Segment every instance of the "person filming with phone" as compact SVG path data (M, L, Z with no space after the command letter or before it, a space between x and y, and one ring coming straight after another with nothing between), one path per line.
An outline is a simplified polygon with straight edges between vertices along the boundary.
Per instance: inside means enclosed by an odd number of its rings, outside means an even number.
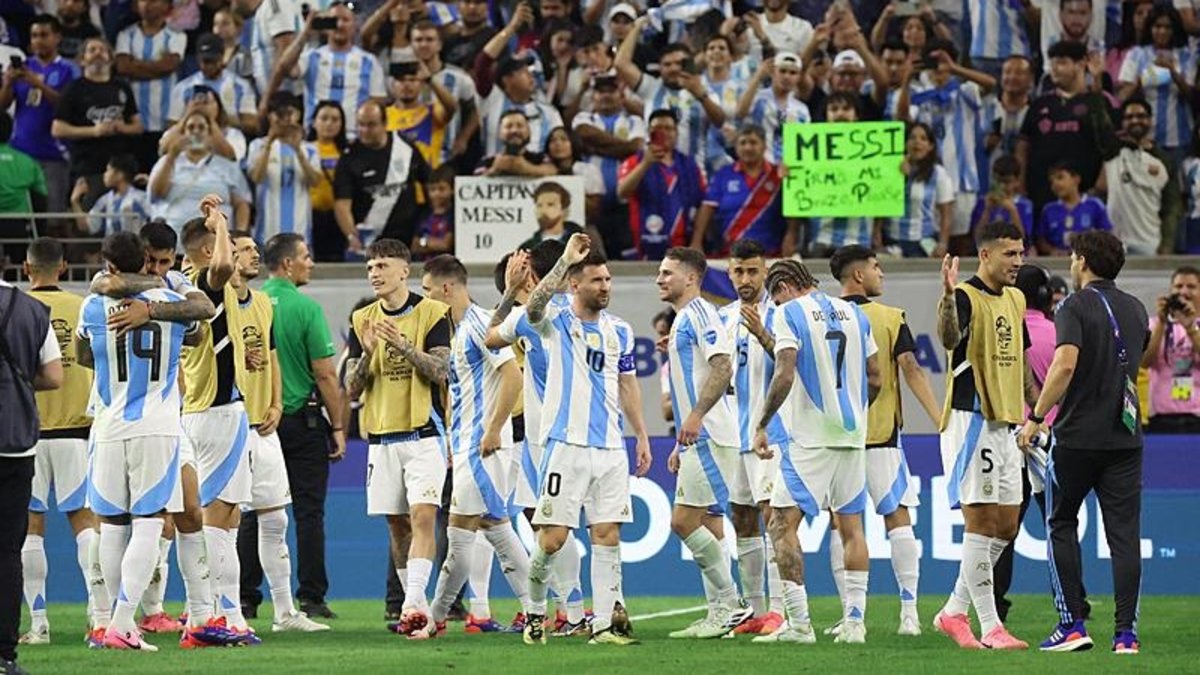
M1200 268L1188 265L1176 269L1171 277L1170 294L1157 299L1157 314L1150 319L1151 335L1141 365L1149 370L1150 416L1147 430L1152 433L1187 434L1200 434L1200 319L1196 304L1200 301Z
M507 110L499 119L499 134L502 144L501 153L483 158L476 170L476 175L493 176L510 176L541 177L554 175L558 172L553 164L546 161L544 153L533 152L528 149L531 132L528 116L520 109Z

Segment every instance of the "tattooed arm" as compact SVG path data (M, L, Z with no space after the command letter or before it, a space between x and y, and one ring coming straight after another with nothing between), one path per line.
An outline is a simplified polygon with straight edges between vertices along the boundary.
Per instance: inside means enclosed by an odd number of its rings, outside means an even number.
M781 351L774 356L776 362L774 375L770 383L763 406L760 418L757 423L757 430L765 430L771 419L779 410L786 400L793 386L795 375L795 367L797 356L797 350L789 348Z
M151 319L163 321L178 322L209 320L215 316L216 310L213 302L205 293L198 291L193 291L188 293L183 301L173 302L159 302L151 303L149 307L149 315Z
M418 351L410 342L406 348L401 350L401 354L412 363L419 376L433 384L444 385L448 377L450 351L449 347L442 346L430 348L428 352Z
M726 395L733 374L732 359L728 354L716 354L709 361L710 372L702 386L694 406L679 428L678 439L681 445L686 446L694 444L699 438L704 417L720 399Z
M943 295L939 301L938 310L938 335L943 346L948 350L954 350L960 342L962 337L955 293L951 292Z
M116 274L106 273L97 276L92 282L88 292L115 298L122 298L135 295L146 290L164 287L163 278L154 275L134 274Z
M559 292L571 264L564 254L549 273L540 281L531 294L526 310L527 316L531 324L539 324L545 317L545 310L554 294Z

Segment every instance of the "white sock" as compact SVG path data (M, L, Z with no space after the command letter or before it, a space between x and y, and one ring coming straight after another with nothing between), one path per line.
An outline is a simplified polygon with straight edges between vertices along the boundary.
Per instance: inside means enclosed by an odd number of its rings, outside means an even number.
M181 575L183 579L187 601L188 625L192 627L204 626L213 615L213 605L212 576L204 533L200 532L187 533L177 530L178 544L176 554Z
M755 616L762 616L768 611L764 589L765 561L765 552L762 535L756 537L742 538L737 538L737 544L739 567L739 574L742 584L743 596L753 609Z
M486 619L491 617L489 598L490 592L490 583L495 552L491 544L487 539L483 532L479 531L476 535L469 577L471 595L469 605L469 611L477 619Z
M159 556L149 584L141 600L143 616L152 616L163 612L163 603L166 591L166 586L169 574L169 556L172 544L172 539L159 537Z
M726 562L727 556L719 540L705 527L699 527L684 539L684 543L692 553L704 576L712 585L717 596L726 607L737 607L737 590L733 583L730 571Z
M970 594L966 583L963 577L963 563L960 561L960 569L951 593L943 607L943 612L950 615L966 614L969 610L971 602Z
M963 539L961 570L961 575L965 583L981 626L981 634L985 635L1000 624L995 604L991 557L990 553L991 537L966 532Z
M920 560L919 555L919 546L911 526L902 526L891 530L888 534L891 547L891 561L899 590L902 612L911 612L915 613L917 604Z
M244 629L248 627L241 608L240 597L240 561L237 551L238 527L226 530L225 536L225 548L226 556L223 566L223 574L219 591L221 596L222 612L230 626L240 629Z
M521 603L522 611L528 613L530 600L529 585L529 556L513 527L508 522L482 530L492 546L500 563L501 569L507 580L514 595Z
M451 526L447 528L448 549L445 561L442 567L436 587L434 601L431 607L432 618L436 621L444 620L459 591L465 583L470 573L476 535L473 531Z
M593 631L598 632L610 627L614 605L623 598L622 583L622 566L619 546L605 546L593 544L592 553L591 577L593 592Z
M134 518L131 527L131 534L121 563L121 578L116 606L110 627L121 633L136 631L135 612L158 563L159 542L165 522L159 518L151 518Z
M427 585L432 574L433 563L432 559L410 557L407 564L408 579L404 608L419 608L424 609L428 607Z
M120 590L123 557L131 535L131 526L102 523L100 527L99 550L99 558L103 577L106 587L111 602L115 601Z
M830 530L829 535L829 547L830 563L832 575L839 599L844 607L846 600L844 574L845 576L844 555L844 548L840 533L834 530Z
M407 567L396 568L396 573L403 592L407 597L407 590L408 578Z
M48 630L48 622L46 616L46 605L45 598L48 567L44 546L44 539L41 535L27 534L21 550L21 560L23 568L23 587L25 600L30 609L31 621L34 631L44 627Z
M89 591L92 628L106 628L111 619L112 600L105 582L100 563L100 536L96 531L89 529L94 535L90 537L87 552L87 570L85 578Z
M552 579L551 583L559 600L565 607L568 622L575 624L582 621L585 615L580 575L581 563L577 542L573 532L568 532L567 537L560 551L554 556L552 566Z
M787 619L789 624L795 628L810 623L810 619L807 594L805 585L787 580L781 580L783 600Z
M90 569L89 552L92 544L95 539L95 532L90 528L86 527L76 534L76 545L77 563L83 579L87 593L87 613L90 619L93 613L93 596L89 578Z
M545 616L547 604L547 585L557 561L564 554L562 549L554 554L548 554L538 546L534 551L530 559L529 578L529 590L530 594L529 613Z
M993 567L997 562L1010 542L1007 540L1000 538L991 538L989 545L989 557Z
M288 523L287 509L279 509L258 514L258 556L270 589L275 620L280 621L295 611L291 585L291 568L290 555L286 538Z
M767 572L767 588L769 600L769 612L783 615L785 611L783 599L783 586L778 567L775 561L775 551L773 542L770 536L765 536L765 552Z
M863 621L865 617L867 598L867 592L869 572L865 570L848 570L844 572L845 582L844 620Z

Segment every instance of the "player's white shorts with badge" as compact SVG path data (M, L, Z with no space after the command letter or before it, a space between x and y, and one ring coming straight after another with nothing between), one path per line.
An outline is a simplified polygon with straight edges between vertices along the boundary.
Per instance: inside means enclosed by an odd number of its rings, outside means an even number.
M510 478L514 476L513 448L501 448L485 457L477 451L453 454L453 477L450 513L455 515L472 516L483 516L496 520L506 520L509 516Z
M93 442L89 460L88 481L88 505L99 516L112 517L125 514L147 517L163 512L176 513L183 511L183 498L180 477L180 453L179 438L172 436L145 436L125 440Z
M1022 473L1023 459L1010 426L1006 423L988 422L980 413L952 410L946 430L939 436L944 474L949 477L948 488L951 508L957 508L964 504L985 504L1018 505L1022 502Z
M203 507L217 500L236 505L249 504L251 499L251 480L248 452L250 430L247 416L241 401L213 407L201 412L184 414L182 420L184 431L191 441L197 461L196 466L200 484L200 502Z
M44 513L49 510L49 496L51 485L53 485L59 512L70 513L86 506L86 480L88 469L88 441L84 439L68 438L38 440L35 446L35 468L32 483L32 494L29 506L30 511Z
M540 479L539 499L532 521L533 525L553 525L575 528L579 526L581 509L585 512L588 526L599 523L624 523L632 521L632 505L629 487L630 480L628 455L624 449L606 449L585 447L552 440L547 442L538 474Z
M512 499L514 505L523 509L536 507L539 482L537 467L540 465L544 452L542 447L527 439L513 450L513 461L508 485L514 489Z
M778 470L782 446L777 444L769 446L774 456L770 459L760 458L754 451L740 453L730 486L730 503L746 506L754 506L770 500Z
M892 514L901 507L915 508L920 504L915 480L912 478L903 449L898 447L867 448L866 456L867 460L866 469L868 492L878 514L886 516Z
M249 463L252 479L250 508L254 510L269 509L286 505L292 502L288 477L279 438L275 432L262 437L255 429L251 429L248 441L249 453Z
M740 460L740 449L715 444L707 439L701 439L692 445L680 448L675 503L686 506L710 508L710 513L724 513L730 500L730 484L734 479Z
M798 507L805 514L810 516L827 509L842 514L853 514L865 512L867 498L866 481L867 451L863 448L806 448L792 443L783 451L780 462L779 475L770 502L773 508Z
M385 435L372 439L379 441L368 446L367 484L367 515L408 515L410 504L428 504L440 506L447 468L442 437L433 436L421 438L414 433Z

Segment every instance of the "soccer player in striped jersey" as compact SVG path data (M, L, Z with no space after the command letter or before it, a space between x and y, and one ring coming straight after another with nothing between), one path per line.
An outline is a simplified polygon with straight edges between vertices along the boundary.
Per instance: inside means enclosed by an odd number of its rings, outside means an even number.
M753 617L753 611L740 598L731 573L728 551L721 543L724 535L721 516L727 511L730 495L728 486L734 477L740 446L736 415L726 396L733 376L733 343L715 307L700 295L700 285L708 266L702 253L694 249L677 247L668 250L656 277L660 297L678 312L668 338L668 358L674 418L678 424L678 442L667 463L670 471L678 474L671 527L691 552L702 574L710 613L684 629L671 633L670 638L720 638Z
M940 410L927 377L915 356L917 348L903 310L871 300L883 295L884 273L874 252L864 247L848 246L836 251L830 260L831 274L842 284L842 299L856 304L869 321L878 350L876 357L880 374L880 392L869 407L867 427L867 491L878 512L883 517L890 545L892 565L899 589L901 605L899 635L917 636L921 633L917 610L920 548L913 532L910 510L919 506L916 484L910 473L900 438L903 423L900 394L900 373L925 412L936 425L940 418ZM837 539L831 538L831 562L835 575L841 575L843 551Z
M533 524L541 527L530 564L531 609L524 633L525 644L545 643L546 590L571 530L579 525L581 511L586 511L592 544L592 585L594 596L591 644L634 645L625 612L621 580L620 525L633 520L629 486L629 462L623 437L625 417L635 437L636 475L644 476L650 468L651 457L633 358L634 338L631 326L606 310L610 300L612 279L604 257L585 234L573 234L562 255L531 293L525 317L541 336L548 355L545 396L541 427L546 446L539 473L539 501ZM551 301L567 282L572 295L569 306L553 306Z
M733 377L728 397L735 409L740 453L730 488L731 516L737 536L738 566L745 598L755 613L755 617L735 629L735 633L771 634L783 624L782 587L770 537L764 542L760 518L769 525L771 514L769 503L779 465L778 454L789 441L789 428L783 414L776 414L768 428L768 443L775 447L776 455L769 459L760 458L751 447L753 427L774 372L774 340L770 332L775 306L765 288L766 273L765 252L758 242L742 239L731 248L728 273L739 298L719 309L719 313L734 343ZM764 594L764 573L768 582L770 606Z
M137 0L137 10L141 21L126 28L118 35L115 46L115 73L130 80L139 112L147 133L157 145L157 136L168 128L172 93L187 45L187 35L167 26L166 19L171 9L171 0Z
M304 141L304 131L301 125L301 102L290 92L283 91L273 94L268 105L268 134L251 142L246 159L247 174L256 187L255 195L256 219L254 238L264 242L280 232L295 232L307 240L311 238L313 208L310 197L310 188L323 180L316 145Z
M482 531L499 559L501 567L527 616L531 613L529 589L529 558L510 520L509 503L513 445L511 415L520 393L521 375L511 348L489 349L484 344L492 313L472 302L467 290L467 270L458 259L444 253L425 262L421 288L429 297L449 305L451 318L457 328L451 347L448 387L450 406L449 438L454 476L447 533L449 549L427 625L410 634L415 639L432 638L444 629L448 611L470 572L477 531Z
M89 624L103 626L108 622L111 603L96 563L98 544L95 516L85 503L88 454L88 439L92 418L87 412L92 385L92 372L76 361L70 343L79 319L83 297L58 288L60 275L66 271L62 243L52 238L38 238L26 250L25 273L30 280L29 295L45 304L49 310L51 326L59 343L64 374L63 384L58 390L36 393L41 431L37 446L27 533L21 552L25 600L29 607L31 627L19 640L20 644L34 645L50 643L50 628L46 607L46 581L48 569L44 543L46 513L49 509L49 490L53 484L59 511L65 514L76 540L77 561L83 576L88 595Z
M845 552L845 590L842 627L835 642L865 643L865 617L869 559L863 526L866 492L867 403L879 392L880 378L876 345L866 316L854 304L823 294L808 269L796 260L777 261L769 270L766 286L777 305L772 324L776 368L755 429L754 449L761 457L770 458L775 452L769 445L768 428L773 415L787 402L791 412L792 439L781 455L779 472L771 500L772 518L769 526L781 575L788 622L775 633L755 638L755 642L815 642L804 583L804 565L797 530L802 518L826 508L832 512Z

